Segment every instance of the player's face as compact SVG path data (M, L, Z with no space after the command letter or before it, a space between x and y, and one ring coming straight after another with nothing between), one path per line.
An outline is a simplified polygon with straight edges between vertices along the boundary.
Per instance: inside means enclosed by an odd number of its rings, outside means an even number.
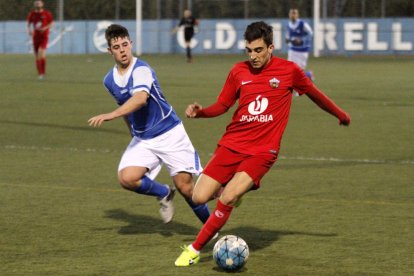
M128 67L133 58L132 53L132 44L131 40L127 37L119 37L111 39L111 44L108 50L113 56L117 64L122 67Z
M34 8L37 10L41 10L43 7L44 6L43 1L38 0L34 2Z
M246 41L246 54L248 55L249 61L252 67L258 69L263 67L269 62L272 55L273 48L274 48L273 44L269 45L266 45L265 41L261 38L250 42Z
M289 12L289 17L291 21L295 22L299 17L299 11L296 9L291 9Z

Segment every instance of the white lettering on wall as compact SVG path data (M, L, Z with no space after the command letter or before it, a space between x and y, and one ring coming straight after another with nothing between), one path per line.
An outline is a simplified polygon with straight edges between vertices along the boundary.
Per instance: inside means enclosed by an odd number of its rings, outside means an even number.
M383 41L379 41L378 38L378 24L376 23L368 23L367 49L369 50L376 51L387 50L388 48L388 43Z
M344 49L350 51L358 51L363 50L363 42L362 40L363 36L362 32L363 28L363 23L344 23Z
M337 31L336 30L336 25L333 23L320 23L320 29L319 29L321 34L318 41L316 41L316 44L319 50L323 50L326 44L328 50L336 51L338 48L336 40Z
M236 41L236 38L237 34L232 24L224 22L221 22L216 24L216 32L215 45L216 49L229 49L233 46Z
M394 50L405 51L411 51L413 48L413 46L411 42L406 42L402 41L402 24L400 23L393 23L392 26L392 34L393 48Z

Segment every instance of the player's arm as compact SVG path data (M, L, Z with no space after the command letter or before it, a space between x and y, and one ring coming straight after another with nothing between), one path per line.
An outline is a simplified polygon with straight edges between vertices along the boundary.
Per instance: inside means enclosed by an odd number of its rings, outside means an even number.
M47 31L47 30L52 28L54 24L53 18L51 14L49 12L48 14L48 18L49 24L48 24L40 29L43 32Z
M349 114L344 111L338 106L326 95L321 91L315 87L312 88L314 89L310 89L306 94L308 97L322 109L339 119L339 124L342 125L348 126L350 123L351 119Z
M31 13L28 14L30 15L28 15L26 20L27 24L27 32L29 36L32 36L33 32L31 26L32 22L31 24Z
M196 103L191 104L187 107L186 112L186 116L189 118L209 118L218 116L223 114L228 111L229 108L234 105L237 99L238 95L238 88L237 81L234 80L233 69L229 74L222 90L215 103L205 108L203 108L200 104Z
M95 127L99 126L105 121L109 121L121 117L125 116L141 108L146 105L149 94L145 91L135 92L132 97L123 104L113 111L109 113L101 114L93 117L88 120L89 125Z
M349 125L351 120L350 115L344 111L338 106L326 95L315 86L312 82L297 65L293 65L295 66L294 71L294 82L293 89L294 89L301 94L307 93L305 94L322 109L327 112L339 119L339 125Z
M204 108L199 104L195 102L195 103L188 105L188 106L185 113L188 118L209 118L218 116L224 114L229 108L223 104L219 102L217 102L213 104L206 108Z

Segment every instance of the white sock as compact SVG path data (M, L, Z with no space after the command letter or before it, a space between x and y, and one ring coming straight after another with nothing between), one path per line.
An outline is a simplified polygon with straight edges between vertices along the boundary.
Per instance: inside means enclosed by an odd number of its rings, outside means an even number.
M195 249L194 248L191 243L188 247L190 249L194 252L198 254L200 254L200 251L199 251Z

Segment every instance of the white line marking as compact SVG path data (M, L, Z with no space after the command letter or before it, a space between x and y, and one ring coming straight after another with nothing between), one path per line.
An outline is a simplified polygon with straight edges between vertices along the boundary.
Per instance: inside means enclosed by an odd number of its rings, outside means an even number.
M330 157L319 157L287 156L279 156L278 159L283 160L297 160L310 161L333 162L342 162L344 163L349 162L365 164L386 164L409 165L414 165L414 160L396 160L374 159L349 159ZM122 153L122 150L101 149L89 148L85 148L67 147L69 148L61 147L48 147L30 146L8 145L4 145L2 149L11 150L22 150L45 151L58 151L81 152L85 152L108 153ZM212 152L208 155L211 156Z

